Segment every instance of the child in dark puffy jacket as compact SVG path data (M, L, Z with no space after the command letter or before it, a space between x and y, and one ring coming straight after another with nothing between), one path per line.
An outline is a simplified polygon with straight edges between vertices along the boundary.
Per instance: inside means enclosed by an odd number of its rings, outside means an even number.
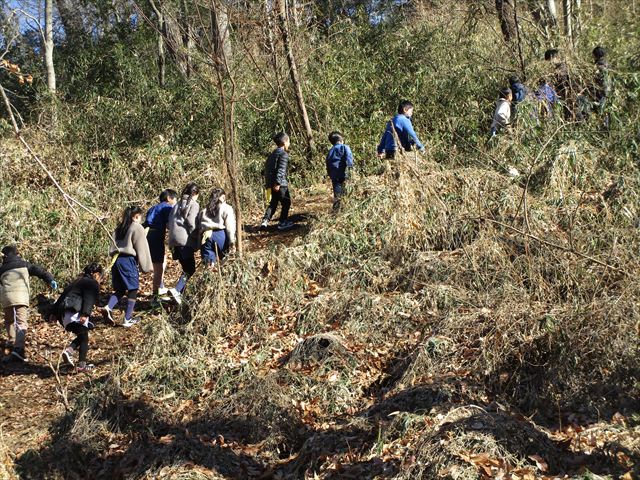
M30 276L37 276L48 284L52 290L57 290L57 284L53 276L42 267L30 263L21 258L15 246L5 246L2 250L3 261L0 267L0 298L4 313L4 323L12 348L12 352L5 360L13 360L23 362L28 361L25 352L25 342L28 326L30 295Z
M63 292L54 305L54 309L66 331L73 333L77 336L63 351L62 356L67 364L75 366L74 357L77 350L79 354L77 366L77 371L91 371L95 365L87 363L87 355L89 347L89 332L93 327L90 318L93 309L98 300L100 288L100 283L103 277L103 269L99 264L93 263L86 266L81 276L69 285Z
M348 173L354 164L352 151L348 145L344 144L343 136L340 132L334 131L329 134L329 140L333 146L329 151L326 160L327 173L332 182L333 196L333 208L335 212L340 209L340 200L344 193L344 184L348 177Z
M260 228L267 228L270 220L279 204L281 205L281 211L278 226L278 230L284 231L294 227L294 223L288 220L288 216L291 204L291 200L288 179L288 175L289 157L288 152L290 144L289 136L285 132L280 132L272 138L277 147L269 156L266 162L264 171L265 179L265 189L269 190L271 195L270 203L265 212L261 223Z

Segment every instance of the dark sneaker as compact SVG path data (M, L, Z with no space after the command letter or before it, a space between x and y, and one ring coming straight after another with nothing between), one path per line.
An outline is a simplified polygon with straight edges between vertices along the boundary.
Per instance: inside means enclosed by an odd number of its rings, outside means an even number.
M288 221L285 221L279 222L278 227L277 227L279 231L284 231L292 229L295 225L293 222L286 220Z
M76 364L75 363L73 359L74 349L70 348L72 347L68 347L63 351L62 356L62 358L65 362L68 365L73 366Z
M24 349L14 349L11 353L12 360L22 362L28 362Z
M115 326L116 324L112 314L113 312L109 307L105 306L102 310L103 317L106 323L112 326Z

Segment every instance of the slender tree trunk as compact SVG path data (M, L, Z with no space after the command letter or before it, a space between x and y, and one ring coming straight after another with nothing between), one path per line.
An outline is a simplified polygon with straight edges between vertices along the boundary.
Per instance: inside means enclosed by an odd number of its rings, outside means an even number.
M572 0L563 0L564 8L564 21L565 33L566 37L573 41L573 24L572 20L573 14L572 9Z
M184 67L185 75L188 79L191 77L193 68L191 54L193 45L191 24L188 19L188 9L186 0L181 0L180 4L181 8L181 13L180 17L181 25L184 56Z
M225 155L225 162L231 186L231 198L236 210L237 228L236 232L238 257L243 255L243 247L242 214L239 187L239 170L237 164L237 141L235 133L235 105L237 101L236 96L236 83L231 70L230 58L227 54L231 55L232 51L228 26L228 19L227 12L222 10L219 1L212 0L211 9L212 30L214 49L213 53L216 69L217 86L223 114L223 139Z
M576 42L581 30L581 8L582 4L581 0L573 0L574 6L573 4L574 24L574 39L575 37L574 43Z
M557 9L555 0L548 0L546 1L547 5L547 11L549 16L550 22L553 28L556 28L558 23Z
M54 47L53 38L53 0L45 0L45 26L44 45L45 55L44 53L47 79L47 85L49 92L54 93L56 92L56 77L53 58L53 51Z
M279 7L278 14L280 29L289 67L290 78L293 86L300 115L304 126L307 146L306 157L309 162L313 160L314 146L313 131L312 131L307 111L301 86L295 58L292 47L287 22L287 18L285 6L285 0L278 0Z
M522 78L526 81L526 72L524 58L522 50L522 44L521 40L519 23L518 10L518 5L517 0L513 0L514 2L513 6L514 20L515 29L516 33L517 45L518 56L520 64Z
M158 76L158 82L160 87L164 87L166 83L166 55L165 40L167 36L167 27L163 9L162 0L158 0L157 4L152 0L149 1L154 11L157 21L157 54Z
M502 33L506 43L516 38L513 7L511 0L495 0L496 11L499 19Z
M220 2L213 0L211 10L211 25L214 47L214 54L216 61L220 66L223 58L228 64L232 62L232 51L230 39L229 22L228 15L225 7L221 6Z

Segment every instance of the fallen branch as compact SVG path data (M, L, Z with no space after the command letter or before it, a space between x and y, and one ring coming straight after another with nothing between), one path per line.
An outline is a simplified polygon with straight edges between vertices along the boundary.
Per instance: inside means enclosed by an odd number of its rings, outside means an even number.
M10 118L13 128L14 134L22 144L30 155L47 175L54 185L59 191L66 202L75 215L79 216L78 212L74 206L74 204L90 214L95 218L101 227L106 233L113 245L117 248L115 241L111 233L104 224L99 216L88 207L72 196L67 193L58 182L46 166L21 135L21 132L14 115L11 104L1 83L0 85L0 93L4 101L5 106Z
M510 225L485 217L480 217L479 220L484 220L511 230L515 232L539 242L545 245L562 250L563 251L571 253L609 269L617 271L628 275L628 272L624 270L606 263L593 257L580 252L568 247L544 240L537 236L519 229Z

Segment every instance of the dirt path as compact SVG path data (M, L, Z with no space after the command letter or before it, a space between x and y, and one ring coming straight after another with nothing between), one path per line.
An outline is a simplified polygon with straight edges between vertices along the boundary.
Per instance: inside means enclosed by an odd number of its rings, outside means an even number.
M45 321L34 306L31 310L30 327L27 340L28 363L0 363L0 432L6 445L16 457L49 439L49 429L52 423L65 412L65 396L72 406L74 397L96 382L102 382L109 375L111 363L125 351L133 351L136 345L144 340L140 328L111 327L103 323L98 311L94 311L96 327L90 334L89 360L97 367L91 374L77 373L70 367L58 364L59 355L73 337L58 324ZM255 225L244 225L246 250L250 252L266 248L273 243L289 244L310 230L310 221L321 213L328 211L331 205L330 197L321 186L306 194L302 193L294 200L291 219L297 224L295 228L286 232L279 232L274 221L267 230L259 230ZM141 275L141 295L136 309L143 322L151 321L157 312L150 308L151 274ZM166 278L169 285L175 282L180 274L178 262L169 259ZM108 282L102 288L101 306L105 304L108 298L110 286ZM10 351L4 348L4 355Z

